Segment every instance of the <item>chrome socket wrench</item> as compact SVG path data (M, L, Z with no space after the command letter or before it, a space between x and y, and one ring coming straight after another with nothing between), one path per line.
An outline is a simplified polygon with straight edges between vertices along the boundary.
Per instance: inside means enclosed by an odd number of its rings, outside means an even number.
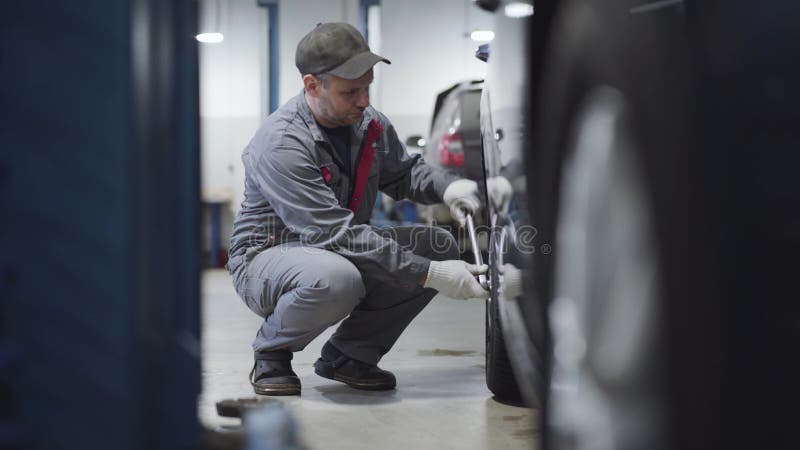
M475 264L479 266L483 264L482 256L478 242L477 235L474 223L473 213L465 210L467 229L473 253ZM477 279L481 286L488 290L490 288L486 274L479 274Z

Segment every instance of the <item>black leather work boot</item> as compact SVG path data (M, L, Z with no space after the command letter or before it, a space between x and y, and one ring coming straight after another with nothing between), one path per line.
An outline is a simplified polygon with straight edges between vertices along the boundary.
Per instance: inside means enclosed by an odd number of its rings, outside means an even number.
M390 390L396 387L396 378L392 373L381 369L376 366L346 356L328 341L322 348L321 356L314 364L315 373L325 378L331 379L342 382L356 389L369 390Z
M288 351L271 351L273 352L254 353L255 361L254 366L250 373L250 381L256 394L265 395L299 395L301 390L301 384L299 379L291 366L292 353Z

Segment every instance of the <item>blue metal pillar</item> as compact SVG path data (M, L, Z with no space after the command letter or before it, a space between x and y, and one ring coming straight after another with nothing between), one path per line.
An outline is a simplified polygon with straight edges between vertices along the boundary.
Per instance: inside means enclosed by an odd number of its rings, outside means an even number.
M0 96L4 118L0 123L0 249L0 348L12 348L18 358L5 376L13 403L10 421L27 449L171 449L199 447L201 432L196 407L200 388L199 321L199 172L196 2L191 0L151 0L40 2L9 0L0 2Z
M279 108L279 34L278 19L279 9L277 0L255 0L258 6L266 8L268 13L268 33L269 41L268 45L269 77L269 110L271 114Z

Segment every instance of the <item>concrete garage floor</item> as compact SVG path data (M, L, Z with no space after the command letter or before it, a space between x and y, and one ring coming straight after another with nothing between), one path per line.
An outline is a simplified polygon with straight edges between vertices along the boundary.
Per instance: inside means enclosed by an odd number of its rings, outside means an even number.
M302 397L270 397L284 402L298 423L303 443L313 450L362 449L537 449L536 410L496 402L484 384L484 304L478 301L466 302L437 297L412 323L390 353L385 356L379 366L395 373L399 383L395 391L369 392L356 390L314 374L312 365L333 327L294 357L293 366L302 381ZM225 271L213 270L203 273L203 390L199 403L199 417L207 427L220 430L239 425L239 419L217 417L215 406L217 400L255 396L247 379L252 363L251 340L262 320L250 312L238 298Z

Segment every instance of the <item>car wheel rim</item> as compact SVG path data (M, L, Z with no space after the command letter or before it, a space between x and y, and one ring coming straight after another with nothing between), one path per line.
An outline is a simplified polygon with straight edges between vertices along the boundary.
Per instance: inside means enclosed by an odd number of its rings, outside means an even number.
M653 356L657 334L658 266L651 218L641 166L635 163L638 153L625 98L617 89L599 86L589 93L576 116L562 174L556 233L554 295L549 314L554 346L554 363L550 387L551 397L549 422L559 435L566 436L580 448L622 448L658 434L661 410L657 397L658 376L649 372L656 362ZM619 400L628 393L643 396L635 407L620 408Z

